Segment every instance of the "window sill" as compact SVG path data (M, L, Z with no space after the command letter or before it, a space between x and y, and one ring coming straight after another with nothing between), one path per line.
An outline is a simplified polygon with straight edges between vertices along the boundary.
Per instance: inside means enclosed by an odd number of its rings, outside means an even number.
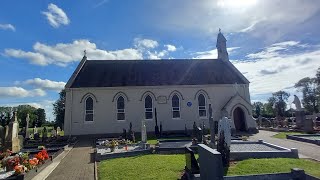
M125 122L127 120L115 120L118 122Z
M93 121L84 121L84 124L93 124L95 122Z
M181 118L172 118L172 120L184 120Z
M147 121L152 121L154 119L144 119Z

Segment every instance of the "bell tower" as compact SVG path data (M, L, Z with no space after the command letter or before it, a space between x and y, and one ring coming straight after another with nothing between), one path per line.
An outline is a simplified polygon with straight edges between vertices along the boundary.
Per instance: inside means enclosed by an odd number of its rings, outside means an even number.
M218 59L225 60L229 61L228 51L227 53L226 41L227 41L223 34L222 35L221 30L219 27L219 33L218 33L216 46L218 53Z

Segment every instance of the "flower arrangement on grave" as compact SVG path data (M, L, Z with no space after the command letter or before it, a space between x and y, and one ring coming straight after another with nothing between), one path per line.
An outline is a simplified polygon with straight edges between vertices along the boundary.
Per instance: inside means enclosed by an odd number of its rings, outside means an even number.
M12 154L12 150L11 152L8 148L6 151L2 152L0 152L0 160L1 160L11 155Z
M47 159L49 159L49 156L46 150L44 148L43 150L39 152L35 155L35 159L36 157L38 159L40 163L42 163Z
M197 138L192 138L192 145L197 145L198 143L198 142Z
M21 174L27 172L32 169L36 167L39 164L43 164L46 159L49 159L49 156L46 150L44 148L33 157L35 158L29 159L29 154L27 153L21 153L21 152L13 156L9 156L12 154L11 151L7 150L6 152L2 153L1 153L4 158L1 161L2 167L5 167L6 171L15 171L15 174Z
M109 145L109 147L111 150L111 152L114 152L115 148L118 146L118 142L117 141L113 139Z

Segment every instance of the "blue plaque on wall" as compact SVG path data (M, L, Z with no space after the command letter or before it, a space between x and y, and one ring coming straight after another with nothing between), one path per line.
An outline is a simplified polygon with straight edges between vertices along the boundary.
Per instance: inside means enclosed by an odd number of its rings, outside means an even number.
M187 102L187 106L190 107L192 106L192 102Z

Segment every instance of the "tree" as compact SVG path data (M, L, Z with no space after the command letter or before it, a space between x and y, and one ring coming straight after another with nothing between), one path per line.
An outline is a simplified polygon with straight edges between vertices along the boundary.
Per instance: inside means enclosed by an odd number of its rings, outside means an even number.
M17 117L19 122L19 126L21 127L25 127L26 125L26 119L28 113L30 118L29 125L30 127L30 125L34 126L37 119L36 108L29 105L20 105L16 107L17 113Z
M316 73L316 82L318 86L320 86L320 67L319 67ZM318 87L318 88L319 88L320 87Z
M39 127L41 127L44 122L45 124L46 118L46 114L44 109L40 108L39 107L36 111L37 118L36 122L36 126Z
M286 103L290 94L284 91L277 91L279 92L272 93L272 98L268 99L270 100L269 103L273 103L273 106L275 110L276 114L276 115L283 116L281 117L285 116L285 114L287 103Z
M66 94L65 90L61 90L61 92L59 94L59 98L53 105L53 113L55 116L55 121L56 125L62 127L62 126L64 123L65 108L65 104Z
M300 80L295 84L295 88L297 88L303 94L303 98L302 103L304 107L308 112L313 113L318 113L319 111L319 95L317 83L317 78L311 78L307 77ZM319 74L320 77L320 72L318 72Z
M253 105L253 111L254 117L260 117L258 116L262 115L263 109L264 104L261 102L254 102Z
M274 110L273 106L275 102L276 101L274 97L270 97L269 99L268 97L268 101L269 102L265 103L264 108L265 112L268 117L274 117L275 115L275 108Z

